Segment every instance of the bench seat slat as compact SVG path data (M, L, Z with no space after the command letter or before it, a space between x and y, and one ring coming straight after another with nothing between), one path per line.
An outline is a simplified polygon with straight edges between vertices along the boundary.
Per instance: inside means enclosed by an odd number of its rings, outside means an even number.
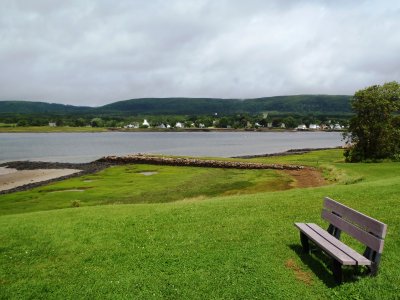
M307 223L308 226L320 235L325 239L354 259L357 263L357 265L371 265L371 261L339 240L330 234L322 228L316 224L312 223Z
M357 261L348 255L328 241L316 232L305 223L295 223L295 226L302 232L310 239L315 243L321 247L327 253L338 261L343 265L356 265Z

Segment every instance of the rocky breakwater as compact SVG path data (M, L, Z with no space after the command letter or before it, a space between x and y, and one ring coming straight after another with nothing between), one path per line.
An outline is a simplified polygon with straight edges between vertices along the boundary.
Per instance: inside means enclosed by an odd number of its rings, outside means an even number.
M272 164L257 163L234 161L213 160L189 158L181 158L157 156L139 154L134 155L118 156L106 156L96 161L96 162L120 165L121 164L153 164L160 165L183 166L199 167L218 168L252 169L265 169L288 170L300 170L305 168L304 166L296 165Z

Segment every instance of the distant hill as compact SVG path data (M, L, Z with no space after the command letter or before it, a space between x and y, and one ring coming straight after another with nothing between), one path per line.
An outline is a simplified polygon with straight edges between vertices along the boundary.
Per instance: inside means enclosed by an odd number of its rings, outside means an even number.
M266 111L297 113L351 113L350 96L340 95L299 95L295 96L282 96L240 100L236 99L202 98L143 98L116 102L96 109L103 112L122 112L134 114L210 114L215 113L224 114L241 113L245 112L250 113L258 113Z
M60 114L83 113L88 112L94 109L90 107L86 107L69 105L42 102L20 101L0 101L0 113L17 114L41 114L45 113L54 114Z
M328 114L346 114L351 113L350 96L342 95L298 95L294 96L288 96L266 97L254 99L246 99L242 100L236 99L204 98L141 98L115 102L110 104L95 108L40 102L18 101L0 101L0 113L37 114L45 113L52 114L66 114L85 113L106 115L110 114L127 115L158 115L163 114L186 115L195 115L212 114L217 113L221 115L227 115L237 113L249 113L253 114L267 111L271 112L286 113L294 113L305 114L309 113Z
M203 114L221 113L228 114L235 113L241 110L241 101L236 99L201 98L143 98L139 99L135 99L116 102L98 108L99 111L106 112L122 112L134 114L174 114L178 115Z
M293 96L284 96L268 97L253 99L243 101L243 106L246 111L253 113L261 111L270 111L298 113L351 113L352 111L350 101L351 96L343 95L297 95Z

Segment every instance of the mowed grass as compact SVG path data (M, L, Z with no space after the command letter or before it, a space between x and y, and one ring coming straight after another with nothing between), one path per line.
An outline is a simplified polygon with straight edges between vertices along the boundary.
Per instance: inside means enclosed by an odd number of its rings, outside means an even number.
M41 187L31 190L17 193L13 193L0 196L0 214L10 214L66 208L79 205L80 207L98 205L148 203L159 203L170 202L184 199L188 201L194 198L197 201L210 197L225 195L245 194L290 189L293 179L283 173L272 170L249 170L185 167L146 165L126 165L108 168L98 173L71 179Z
M400 293L400 234L399 163L365 164L342 164L332 152L334 158L330 164L328 159L324 162L350 178L361 176L361 180L322 187L209 198L198 201L182 201L150 204L104 205L0 216L0 298L85 299L91 298L112 299L359 299L396 299ZM299 221L315 222L327 228L320 217L322 198L327 195L388 224L388 230L379 275L373 278L364 276L357 280L351 280L346 272L347 281L340 286L336 286L324 258L319 255L308 256L301 254L299 235L292 223ZM315 156L327 154L322 151L295 157L299 161ZM351 239L345 237L346 242L360 251L362 247Z

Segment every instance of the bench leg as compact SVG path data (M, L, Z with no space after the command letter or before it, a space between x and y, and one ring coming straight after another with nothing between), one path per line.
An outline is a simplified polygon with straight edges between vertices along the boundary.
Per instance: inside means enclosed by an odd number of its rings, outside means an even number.
M373 262L369 268L371 277L372 276L376 276L378 273L378 267L380 262L381 256L381 254L374 251L368 247L367 247L364 253L364 256L370 260Z
M303 249L303 252L308 254L310 251L309 244L309 240L307 236L302 232L300 232L300 238Z
M342 267L341 263L334 259L333 260L333 275L336 282L336 283L341 284L342 282Z
M370 267L370 276L377 276L378 272L378 267L376 263L372 263Z

